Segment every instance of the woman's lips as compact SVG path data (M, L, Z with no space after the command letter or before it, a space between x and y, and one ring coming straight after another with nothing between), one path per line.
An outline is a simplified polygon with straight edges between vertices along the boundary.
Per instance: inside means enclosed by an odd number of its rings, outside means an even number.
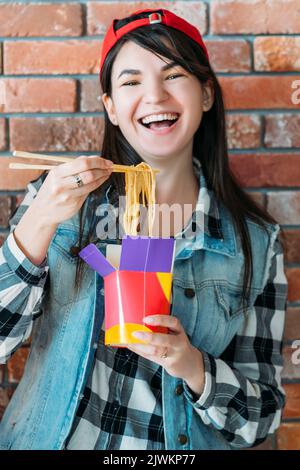
M179 117L177 119L171 126L157 129L152 129L145 126L139 121L138 121L142 128L147 131L150 132L155 135L164 135L169 133L173 131L177 124L180 119L180 114Z

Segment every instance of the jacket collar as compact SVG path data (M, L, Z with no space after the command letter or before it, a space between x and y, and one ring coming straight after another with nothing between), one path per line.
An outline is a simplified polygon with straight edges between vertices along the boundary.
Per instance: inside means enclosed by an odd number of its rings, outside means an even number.
M207 186L207 183L202 170L202 166L198 159L194 157L193 160L194 171L199 181L199 192L196 209L193 214L192 220L195 222L197 213L199 211L203 221L203 230L206 235L213 238L218 239L223 239L222 224L219 211L218 204L213 191L209 190Z
M199 193L195 211L193 212L192 219L190 223L194 224L198 223L200 230L197 231L196 225L192 226L192 231L197 233L192 240L184 240L184 248L178 256L178 259L186 258L191 256L194 250L203 249L216 252L225 255L232 256L236 256L236 240L231 217L229 213L221 203L219 203L215 195L214 191L209 189L202 168L200 161L194 157L193 160L194 171L199 180ZM186 231L186 227L183 232Z

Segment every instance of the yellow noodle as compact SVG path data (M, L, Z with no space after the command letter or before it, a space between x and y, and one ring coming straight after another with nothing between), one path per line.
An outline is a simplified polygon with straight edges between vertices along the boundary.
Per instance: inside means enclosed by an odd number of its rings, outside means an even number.
M153 227L155 212L155 177L152 168L146 163L142 162L135 167L125 172L125 201L126 205L123 219L125 234L133 236L138 235L137 231L140 215L140 198L142 198L142 206L148 205L148 236L152 238L153 232ZM143 169L149 171L135 171L135 168Z

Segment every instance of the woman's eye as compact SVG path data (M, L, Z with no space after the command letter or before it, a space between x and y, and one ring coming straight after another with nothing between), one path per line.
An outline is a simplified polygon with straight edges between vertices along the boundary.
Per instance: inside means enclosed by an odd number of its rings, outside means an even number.
M138 83L135 81L129 81L131 82L127 82L122 85L125 86L126 86L133 83Z
M139 83L136 81L130 81L125 83L121 86L127 86L129 85ZM174 74L167 77L169 79L171 77L175 77L175 78L183 76L182 74Z
M173 77L178 78L176 77L180 77L183 75L179 74L174 74L169 76L168 77L168 78Z

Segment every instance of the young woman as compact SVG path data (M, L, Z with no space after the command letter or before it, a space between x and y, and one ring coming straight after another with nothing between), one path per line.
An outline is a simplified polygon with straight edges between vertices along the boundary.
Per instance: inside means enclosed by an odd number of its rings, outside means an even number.
M281 346L287 293L279 225L240 188L229 168L226 141L224 108L220 86L209 62L208 54L198 29L166 9L135 11L130 17L113 21L103 43L100 76L103 95L105 126L102 154L115 163L133 165L143 161L160 170L156 178L156 203L191 207L182 224L174 223L170 235L176 237L176 254L174 263L171 314L146 319L146 323L167 326L170 334L154 333L143 338L144 342L119 349L104 345L103 316L104 299L102 278L82 265L77 252L92 240L105 253L107 243L121 243L118 237L107 240L99 228L107 207L118 208L118 197L124 194L124 175L112 172L106 159L98 156L80 157L57 167L30 184L25 199L11 221L11 231L0 252L0 308L1 362L5 362L32 332L31 350L23 377L7 409L0 426L0 447L6 449L229 449L256 446L279 426L284 400L280 377L282 367ZM194 236L184 238L184 233L195 225L196 215L203 219L201 230L195 230ZM159 237L162 229L157 219L154 226Z

